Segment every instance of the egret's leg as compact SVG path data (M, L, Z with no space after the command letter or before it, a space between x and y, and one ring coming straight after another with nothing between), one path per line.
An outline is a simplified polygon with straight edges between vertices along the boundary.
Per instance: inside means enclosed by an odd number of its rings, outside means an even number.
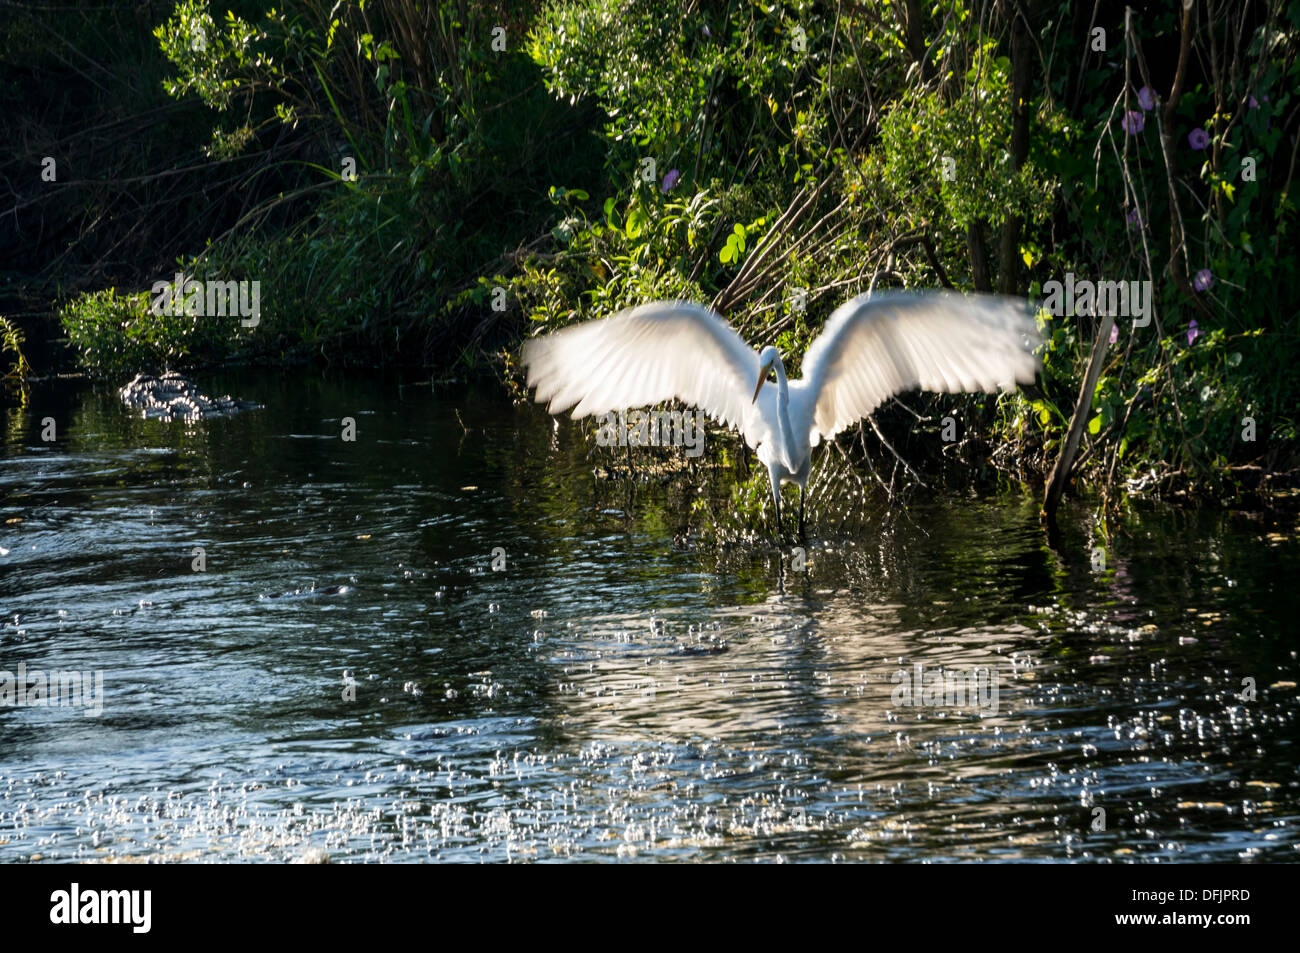
M805 491L801 484L799 491L799 506L798 529L800 538L806 542L804 515L804 505Z
M769 468L769 476L771 489L774 503L776 524L776 534L779 540L781 532L780 482L779 477L773 468Z

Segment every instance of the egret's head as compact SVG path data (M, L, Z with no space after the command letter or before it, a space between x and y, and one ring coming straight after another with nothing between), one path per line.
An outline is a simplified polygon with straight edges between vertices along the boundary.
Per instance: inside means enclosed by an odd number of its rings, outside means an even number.
M758 380L751 403L756 402L758 394L767 380L767 376L775 365L780 361L779 353L776 347L769 345L760 352L760 370Z

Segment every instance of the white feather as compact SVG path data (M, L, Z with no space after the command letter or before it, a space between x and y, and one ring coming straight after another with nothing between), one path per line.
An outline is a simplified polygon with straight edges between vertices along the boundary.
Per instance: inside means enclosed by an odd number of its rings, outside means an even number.
M653 302L625 310L611 317L578 325L526 342L523 353L530 388L536 387L536 399L556 414L572 407L574 418L651 405L675 399L705 412L725 425L736 426L753 446L765 435L751 428L763 422L750 401L759 375L759 357L723 319L706 306L684 301Z
M837 308L804 356L802 380L791 384L791 419L797 433L806 433L812 446L856 423L893 395L915 389L938 392L991 392L1034 381L1039 362L1033 351L1039 336L1025 302L1007 297L939 292L886 291L858 296Z

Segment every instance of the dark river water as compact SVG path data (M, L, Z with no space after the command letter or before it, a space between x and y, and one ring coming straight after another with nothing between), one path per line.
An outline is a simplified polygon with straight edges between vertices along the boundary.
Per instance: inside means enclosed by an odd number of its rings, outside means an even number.
M4 410L0 477L0 669L10 674L10 703L0 705L0 860L330 860L337 861L767 860L772 861L1300 861L1297 536L1294 516L1143 505L1111 525L1106 551L1094 550L1092 509L1073 503L1049 545L1031 491L919 492L892 508L871 489L815 493L809 543L802 555L767 538L714 542L698 535L709 508L725 508L738 473L734 443L712 433L706 455L661 479L668 452L636 451L637 480L597 478L594 468L628 463L629 453L599 449L586 431L496 393L301 372L200 377L204 388L264 402L266 409L195 426L134 418L107 387L38 385L26 411ZM84 675L86 692L16 703L19 670ZM833 455L824 453L813 487L829 485ZM340 439L346 417L356 421L356 441Z

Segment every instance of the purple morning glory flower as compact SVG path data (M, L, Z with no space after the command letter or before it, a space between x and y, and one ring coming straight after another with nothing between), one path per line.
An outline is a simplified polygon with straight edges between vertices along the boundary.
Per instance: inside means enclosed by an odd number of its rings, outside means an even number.
M1154 91L1149 87L1144 86L1137 92L1137 98L1139 105L1143 111L1149 111L1154 109L1156 100Z
M1145 121L1143 113L1138 111L1127 111L1121 122L1121 125L1125 132L1131 135L1135 135L1143 130Z
M1112 346L1117 342L1119 334L1119 329L1118 324L1113 324L1111 330L1109 338L1109 342Z
M1196 338L1200 335L1196 319L1192 319L1189 324L1187 335L1188 346L1191 346Z
M1254 109L1258 108L1259 104L1255 96L1251 95L1248 100L1248 106L1250 109Z
M1193 285L1194 289L1199 292L1207 290L1211 287L1214 281L1213 277L1209 269L1201 269L1196 274L1194 278Z
M1127 214L1126 219L1130 228L1140 228L1145 224L1142 215L1138 209L1133 209Z
M674 187L680 177L680 172L676 169L670 169L664 177L661 192L665 194Z
M1189 133L1188 140L1190 147L1195 150L1204 150L1209 143L1209 136L1205 129L1199 127L1194 129Z

